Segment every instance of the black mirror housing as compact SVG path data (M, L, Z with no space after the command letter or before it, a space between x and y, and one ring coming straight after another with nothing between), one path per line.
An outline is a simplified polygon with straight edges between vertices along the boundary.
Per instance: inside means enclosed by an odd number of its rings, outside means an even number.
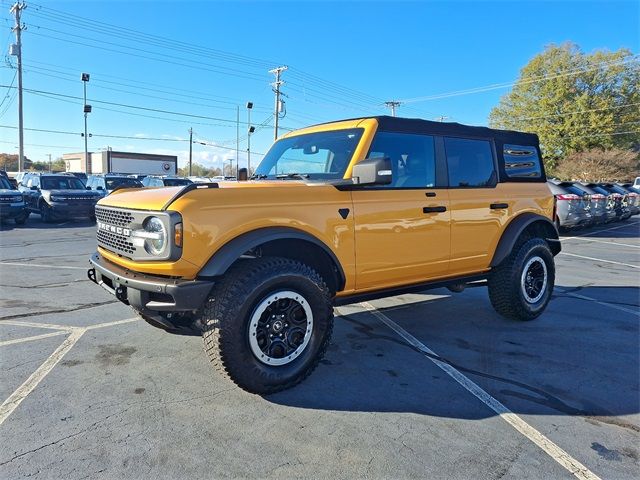
M392 168L390 159L387 157L379 157L365 159L354 166L352 172L352 179L354 184L363 186L368 185L389 185L392 181Z

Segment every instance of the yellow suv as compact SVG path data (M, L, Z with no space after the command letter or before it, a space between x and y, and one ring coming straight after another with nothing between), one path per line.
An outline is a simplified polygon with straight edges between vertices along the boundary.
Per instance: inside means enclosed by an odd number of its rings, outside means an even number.
M551 296L555 279L554 256L561 250L554 222L554 198L547 186L537 135L447 123L382 116L332 122L291 132L276 141L249 180L149 189L121 189L101 200L96 207L98 251L92 256L89 277L139 313L150 324L174 333L203 335L207 353L217 369L247 391L266 394L292 387L311 373L326 350L332 332L333 306L441 286L460 292L468 282L486 282L493 307L503 316L527 321L541 315Z

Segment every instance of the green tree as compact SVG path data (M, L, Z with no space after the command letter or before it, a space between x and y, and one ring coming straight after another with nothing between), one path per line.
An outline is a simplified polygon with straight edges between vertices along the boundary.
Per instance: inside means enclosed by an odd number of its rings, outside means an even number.
M562 45L550 45L522 68L519 79L510 92L503 96L498 106L492 109L489 119L491 127L533 132L539 135L548 170L553 170L559 159L571 154L595 148L606 149L614 148L629 149L640 145L640 63L628 49L621 49L615 52L597 51L591 54L584 54L576 44L567 43Z

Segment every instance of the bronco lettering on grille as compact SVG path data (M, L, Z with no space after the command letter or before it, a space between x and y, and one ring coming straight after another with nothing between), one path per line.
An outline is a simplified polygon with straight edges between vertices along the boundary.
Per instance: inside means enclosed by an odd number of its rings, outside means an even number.
M97 222L97 225L99 229L106 230L106 231L127 237L129 237L131 233L131 229L119 227L107 224L103 222Z

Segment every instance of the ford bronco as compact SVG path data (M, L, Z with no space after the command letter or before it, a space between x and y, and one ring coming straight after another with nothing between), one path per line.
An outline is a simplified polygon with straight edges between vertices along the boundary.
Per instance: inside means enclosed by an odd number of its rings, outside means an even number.
M503 317L531 321L543 312L552 294L555 279L554 258L561 248L554 222L555 199L548 188L537 135L421 120L382 116L332 122L288 133L276 141L248 181L195 184L178 187L118 190L96 205L98 251L92 256L89 277L132 308L147 322L170 332L203 335L205 349L216 369L247 391L264 394L290 388L310 374L324 354L332 334L333 306L442 286L458 291L471 281L487 284L491 304Z

